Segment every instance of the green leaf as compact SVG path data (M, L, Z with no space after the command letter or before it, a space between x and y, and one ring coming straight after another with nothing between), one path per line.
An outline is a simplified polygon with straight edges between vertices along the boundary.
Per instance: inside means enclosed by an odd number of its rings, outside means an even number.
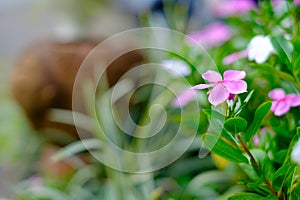
M202 111L206 114L208 118L212 118L222 121L223 121L227 118L225 116L217 111L209 109L203 109Z
M247 126L247 121L244 119L240 117L234 117L236 118L231 118L225 121L224 126L228 131L234 134L236 134L245 130Z
M272 102L265 102L257 108L254 115L254 119L252 123L246 131L245 136L247 143L251 138L258 130L259 129L263 119L266 116L270 109L272 104Z
M228 198L228 200L246 200L244 199L249 200L263 200L266 198L264 197L263 197L257 194L251 193L239 193L237 194L236 194Z
M294 170L297 165L295 164L288 164L280 167L274 174L272 178L272 183L273 187L277 190L280 190L288 176L290 176ZM288 185L290 185L289 183Z
M104 146L99 139L85 139L77 142L72 143L63 148L56 153L53 158L56 161L62 160L84 151L91 149L99 149Z
M242 151L241 150L230 145L221 139L220 140L220 136L213 134L209 133L205 133L202 137L203 142L208 149L220 156L223 157L228 160L239 163L241 162L248 163L248 159L244 156Z
M292 44L286 39L285 39L283 35L278 35L280 36L273 36L271 37L271 41L274 47L279 55L280 58L286 63L290 70L292 70L291 67L291 60L292 56L293 48Z
M275 162L279 164L283 164L284 160L285 161L287 154L288 150L286 149L282 149L284 150L281 150L275 153L274 155L273 162Z

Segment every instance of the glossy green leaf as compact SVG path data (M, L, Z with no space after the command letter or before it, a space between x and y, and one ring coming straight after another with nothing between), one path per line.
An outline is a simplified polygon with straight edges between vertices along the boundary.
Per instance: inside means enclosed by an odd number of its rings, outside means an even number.
M209 133L205 133L202 137L203 142L208 149L220 156L230 161L239 163L241 162L248 163L248 159L244 156L242 151L241 150L230 145L221 139L220 140L220 136L213 134Z
M209 109L203 109L202 111L206 114L208 118L212 118L217 119L221 121L223 121L227 118L225 116L217 111Z
M262 121L269 111L271 107L272 103L273 102L266 102L259 106L255 112L253 121L249 127L246 131L245 135L246 141L249 141L251 138L258 130L259 129L262 122Z
M224 126L228 131L234 134L236 134L245 130L247 126L247 121L244 119L240 117L234 117L236 118L231 118L225 121Z
M291 71L291 60L292 56L293 48L292 44L286 39L285 39L283 35L278 35L280 36L272 36L271 39L272 44L276 50L276 51L279 55L279 56L287 65L290 69Z

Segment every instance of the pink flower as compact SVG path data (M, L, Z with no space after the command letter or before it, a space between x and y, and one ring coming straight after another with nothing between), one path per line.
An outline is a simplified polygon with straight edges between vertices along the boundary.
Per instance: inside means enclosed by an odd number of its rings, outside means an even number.
M294 4L296 5L300 4L300 0L294 0Z
M196 93L193 89L189 88L190 89L185 90L182 92L173 100L172 105L175 107L182 107L186 105L190 102L194 100L195 98L196 100Z
M206 48L209 48L222 45L225 42L229 40L232 36L232 32L229 26L223 23L219 22L215 22L215 23L209 25L203 28L202 30L190 33L187 38L187 43L192 44L197 44L202 45Z
M213 2L212 8L215 15L219 17L227 17L235 15L238 15L246 13L250 10L252 10L256 9L256 5L255 5L254 1L250 0L220 0L222 1L217 1Z
M272 99L273 99L271 110L271 111L275 113L273 114L277 116L281 116L284 114L288 112L291 107L296 107L300 105L300 95L298 94L290 94L286 95L284 90L280 88L278 88L269 92L268 96Z
M258 135L254 135L253 140L253 142L255 146L259 146L259 139Z
M209 70L203 74L202 75L203 79L207 80L210 84L200 84L193 87L191 88L194 89L204 89L213 87L211 91L209 91L209 95L208 99L211 104L215 106L225 101L229 98L230 94L238 94L243 93L247 91L247 83L241 79L245 78L246 74L244 71L230 70L225 71L223 75L224 76L224 80L223 80L221 75L217 72Z
M227 56L223 59L223 64L228 65L233 63L240 59L245 58L248 56L248 50L241 50L243 51L235 52Z

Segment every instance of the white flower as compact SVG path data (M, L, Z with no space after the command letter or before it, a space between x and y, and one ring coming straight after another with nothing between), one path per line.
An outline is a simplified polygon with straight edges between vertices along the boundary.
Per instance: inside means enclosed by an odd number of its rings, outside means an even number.
M300 138L297 143L294 145L291 155L292 160L299 164L300 166Z
M186 76L190 74L191 73L191 69L190 68L185 62L178 60L173 59L171 60L166 60L162 61L162 67L168 71L172 76L177 77Z
M268 36L258 35L253 38L252 39L248 45L247 49L248 51L248 59L251 60L256 60L254 61L260 64L263 63L267 60L270 55L270 54L275 53L275 50L271 43L270 39Z

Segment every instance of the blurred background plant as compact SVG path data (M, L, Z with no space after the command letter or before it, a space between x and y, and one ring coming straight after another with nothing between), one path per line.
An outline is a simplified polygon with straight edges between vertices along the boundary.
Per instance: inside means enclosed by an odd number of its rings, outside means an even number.
M1 37L0 42L1 77L0 150L0 196L4 198L21 199L182 199L258 199L262 198L279 199L298 199L299 189L299 166L290 157L293 146L299 138L299 107L292 108L287 114L280 117L268 112L270 108L263 108L259 115L265 118L256 119L255 112L260 105L271 100L267 94L275 88L283 88L287 94L299 94L300 66L299 6L297 1L273 1L231 0L222 1L158 0L143 2L133 0L127 1L118 0L110 1L79 1L2 1L0 8ZM207 134L202 138L203 133L208 132L209 121L216 119L210 115L210 105L204 91L196 91L198 100L184 107L187 128L185 133L188 137L190 127L196 128L197 134L193 143L185 153L176 161L163 169L141 174L135 174L120 172L104 165L84 153L87 149L99 149L105 152L110 152L101 138L101 129L93 129L96 138L86 140L84 145L80 142L74 142L65 147L55 147L45 160L41 159L47 140L33 130L24 116L21 109L10 96L8 84L10 72L22 50L31 43L41 40L52 39L65 42L87 39L100 40L121 31L142 26L156 26L174 29L190 36L183 44L179 44L181 56L170 54L157 58L157 53L147 52L146 56L164 64L164 59L181 61L191 70L184 75L192 86L204 82L200 75L207 69L214 69L221 73L230 69L245 71L248 92L235 98L230 111L227 102L218 106L217 111L221 113L223 122L238 116L240 121L232 124L243 124L246 120L245 130L253 129L250 124L258 124L245 143L259 164L259 169L255 171L253 162L245 161L245 153L235 154L243 163L227 157L224 151L228 150L226 144L222 151L212 147L206 142L206 147L211 148L213 153L200 159L203 139L214 136ZM98 117L102 129L111 131L113 139L126 149L144 151L159 148L173 137L165 131L159 139L140 143L129 137L117 137L125 133L117 129L112 115L104 99L113 89L106 89L106 93L100 95L104 102L98 105L103 113ZM146 104L142 115L132 112L138 116L136 120L143 124L148 122L149 105L156 102L159 95L169 96L164 91L153 86L146 89L141 88L136 92L140 103ZM270 41L272 48L262 61L256 56L250 58L250 42L258 34ZM168 115L168 123L176 127L180 114L170 97L165 104ZM51 168L53 154L55 160L61 160L67 162L57 175ZM195 127L193 116L195 102L203 109L200 114L200 122ZM203 45L214 62L204 56L195 43ZM182 78L175 77L173 82L180 83ZM228 130L232 128L231 122L226 121ZM263 43L259 43L257 49L264 48ZM264 177L268 178L272 187L270 188ZM90 115L96 114L92 108ZM245 192L238 195L231 196L239 192ZM133 162L132 167L138 164Z

